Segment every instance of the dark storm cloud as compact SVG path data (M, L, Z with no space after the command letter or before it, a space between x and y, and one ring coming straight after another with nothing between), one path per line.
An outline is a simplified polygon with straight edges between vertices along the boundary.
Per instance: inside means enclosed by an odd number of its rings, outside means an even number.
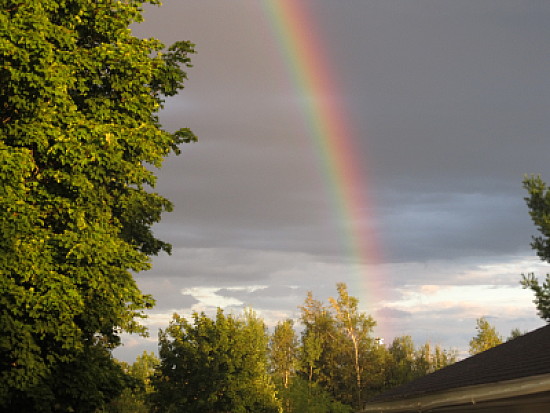
M301 285L303 290L303 282L306 286L315 284L318 289L328 282L332 286L349 272L345 264L330 259L320 260L315 256L297 252L286 252L250 249L228 248L175 248L171 257L161 256L153 260L153 270L149 272L140 274L138 279L151 285L156 288L163 288L158 283L165 279L172 289L182 289L192 287L215 287L222 288L242 285L246 286L283 285L287 287ZM332 275L335 281L330 280Z
M382 218L382 233L390 255L394 261L409 261L417 259L454 259L464 256L493 256L499 254L510 254L529 253L530 236L533 232L525 204L521 197L508 194L488 191L488 193L429 193L422 195L407 193L394 194L393 199L389 200L380 214Z
M312 10L328 46L326 52L355 122L359 148L368 154L369 189L379 214L376 218L390 260L419 260L513 252L527 248L529 224L520 182L524 173L550 173L547 165L550 95L548 75L550 29L543 16L550 17L548 5L543 2L464 2L442 1L395 2L325 1L312 3ZM316 156L301 122L296 97L288 82L272 35L254 2L173 2L147 15L147 32L169 42L184 37L197 42L198 51L186 90L178 98L170 99L161 119L168 128L189 124L201 137L200 144L185 147L183 157L171 159L160 175L159 189L175 202L176 210L157 229L170 235L176 245L294 250L333 255L341 252L333 215Z
M544 154L548 149L547 107L549 102L547 72L550 29L541 16L550 17L548 3L535 2L477 2L419 2L410 7L401 2L391 2L393 7L381 2L363 4L363 13L357 11L362 7L355 2L348 8L329 3L321 16L327 19L326 27L334 29L328 36L338 69L359 120L366 150L374 151L374 172L382 183L391 180L417 181L426 188L426 181L437 191L451 183L460 184L459 188L473 188L486 185L491 178L519 180L523 173L542 168L547 171ZM339 18L346 21L345 25L335 22Z
M549 148L550 124L547 120L550 103L550 86L547 75L550 29L542 16L550 17L550 8L543 2L460 2L422 2L370 2L362 6L357 2L345 2L343 8L330 3L320 16L326 18L329 39L341 79L352 102L364 151L369 153L369 170L375 185L373 193L383 222L381 231L392 259L416 260L498 253L505 254L528 248L529 220L522 199L521 178L526 172L549 174L547 156Z

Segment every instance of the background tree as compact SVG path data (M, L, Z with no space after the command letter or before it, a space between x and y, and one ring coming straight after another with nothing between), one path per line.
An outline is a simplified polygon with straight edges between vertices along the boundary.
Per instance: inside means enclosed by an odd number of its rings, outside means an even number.
M372 380L373 371L365 375L368 366L377 362L379 360L373 360L375 353L373 349L375 343L371 333L376 323L373 318L359 311L358 306L359 301L356 297L350 296L345 283L337 283L338 298L329 298L333 312L338 333L338 345L341 355L348 358L340 366L349 366L351 369L338 368L339 382L349 390L354 389L354 396L347 402L358 408L362 406L364 389L367 385L367 380ZM378 364L383 367L383 362Z
M321 301L314 299L311 291L309 291L301 309L301 321L304 327L302 335L300 354L302 370L311 386L314 382L320 382L326 384L330 379L323 367L327 365L332 355L330 349L334 343L335 336L336 336L334 319L331 314Z
M506 340L507 341L509 341L521 336L527 333L527 331L522 332L519 328L515 328L513 329L512 329L509 336Z
M204 314L193 314L193 325L181 316L175 314L168 328L159 334L161 363L153 380L156 390L153 400L159 412L183 412L187 413L222 412L233 412L237 413L252 412L264 413L279 412L280 406L273 383L267 372L267 351L268 339L263 321L256 317L253 312L248 312L241 318L226 315L219 309L215 319L211 319Z
M534 237L531 246L542 261L550 262L550 191L545 182L538 176L524 177L523 184L528 193L528 197L525 198L529 209L529 213L535 226L540 233L538 237ZM550 321L550 274L547 274L545 281L541 284L533 272L523 276L521 283L524 288L529 288L534 292L535 296L534 302L540 316L548 322Z
M432 345L431 343L427 342L416 351L415 370L415 376L420 377L433 372L456 362L457 360L457 355L456 351L448 350L443 349L440 345Z
M457 359L457 355L456 351L446 350L437 345L433 346L429 342L415 349L415 344L410 336L401 336L394 339L389 349L390 356L387 368L387 388L394 387L406 383L454 363Z
M395 337L388 350L390 356L387 371L387 386L390 388L406 383L417 377L416 370L416 356L415 345L411 336L401 336L399 337Z
M288 388L290 383L291 377L295 375L298 359L298 340L293 325L293 321L289 319L277 324L270 339L269 353L269 357L272 374L276 379L276 383L280 383L283 388Z
M433 358L433 362L430 373L432 372L453 364L458 361L458 352L454 349L443 349L440 345L436 345Z
M277 325L271 338L270 355L271 368L284 413L351 413L352 408L338 401L325 387L326 379L322 366L330 357L327 348L334 333L334 320L326 307L319 301L313 298L313 294L309 291L302 309L302 321L305 327L301 337L301 343L297 338L291 320L287 320Z
M130 365L125 362L117 362L129 376L135 380L135 385L125 388L119 397L111 401L105 409L105 413L147 413L151 411L151 407L148 399L154 390L151 380L156 368L160 364L160 360L155 356L153 352L144 352L140 355L138 355L135 361Z
M318 383L311 383L303 377L297 375L291 382L288 388L281 390L279 394L283 397L283 413L351 413L355 410L350 406L345 404L335 399L330 392Z
M344 283L337 284L338 298L330 298L330 307L313 298L309 291L303 306L301 318L304 328L302 335L301 357L302 377L307 377L310 387L320 386L327 391L337 400L347 405L357 408L361 406L363 398L379 392L383 389L385 376L384 368L388 351L381 345L377 345L371 334L375 322L371 317L359 311L357 298L350 296Z
M470 349L469 351L471 355L477 354L484 351L494 347L503 343L503 339L497 332L494 326L490 325L490 323L484 317L480 317L482 318L477 319L477 323L476 330L478 331L477 335L470 340Z
M127 371L129 375L143 383L143 388L145 393L148 394L152 392L153 390L151 379L157 367L160 363L160 361L153 352L148 352L144 351L142 354L137 356L134 363L127 367Z
M57 394L56 383L65 380L75 365L119 344L119 332L144 332L135 319L154 303L152 298L140 292L131 274L150 268L149 256L171 249L169 245L154 237L151 227L171 205L168 200L149 190L155 183L154 167L160 167L163 159L171 152L179 153L178 144L196 139L187 128L171 134L160 127L157 115L165 96L173 95L182 88L185 75L179 65L189 65L188 54L194 52L192 43L178 42L161 55L163 45L155 39L139 39L131 35L129 25L141 20L142 1L92 0L0 0L0 212L0 384L0 408L29 403L39 394ZM68 408L84 411L82 400L99 403L95 397L70 393L79 409L64 401ZM48 408L45 398L34 411ZM86 392L95 387L88 383L79 390ZM90 381L100 376L89 375Z

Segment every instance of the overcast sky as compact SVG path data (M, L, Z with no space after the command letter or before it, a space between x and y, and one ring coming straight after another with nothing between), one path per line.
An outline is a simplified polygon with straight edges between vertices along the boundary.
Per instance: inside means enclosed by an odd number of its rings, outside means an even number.
M304 107L308 99L292 83L288 65L260 0L166 0L164 6L146 8L145 22L133 28L137 36L158 38L168 45L177 40L192 40L197 50L185 91L168 101L160 119L167 130L189 127L199 136L199 143L183 146L183 155L170 158L159 173L157 190L174 202L175 208L155 228L157 236L173 244L173 255L155 257L153 270L137 276L142 290L155 296L157 304L150 316L151 340L128 337L116 357L131 360L143 350L155 350L158 327L165 327L174 311L187 315L193 310L212 312L218 305L236 313L249 304L270 324L288 317L295 318L308 290L321 300L335 294L335 283L343 281L378 322L377 332L388 344L395 335L411 335L418 345L428 340L464 352L475 333L476 318L484 316L506 337L514 327L526 331L542 325L532 302L532 294L518 285L522 273L545 274L547 264L538 261L528 244L535 230L528 215L521 182L524 174L539 174L550 181L550 76L550 2L542 0L398 0L312 0L303 2L335 76L356 140L357 157L364 162L363 190L369 193L371 213L361 222L341 223L343 217L336 213L323 167L304 120ZM343 244L342 225L368 225L382 254L359 272ZM383 275L383 291L367 291L369 274Z

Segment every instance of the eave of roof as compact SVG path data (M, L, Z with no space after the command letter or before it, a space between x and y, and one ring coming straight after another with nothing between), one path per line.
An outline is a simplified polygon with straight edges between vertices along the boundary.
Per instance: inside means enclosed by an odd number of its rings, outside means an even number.
M462 387L440 392L398 400L382 402L372 402L367 404L361 413L389 413L420 412L440 407L451 406L469 405L484 402L550 391L550 374L543 374L541 375L531 376L518 379L478 385Z

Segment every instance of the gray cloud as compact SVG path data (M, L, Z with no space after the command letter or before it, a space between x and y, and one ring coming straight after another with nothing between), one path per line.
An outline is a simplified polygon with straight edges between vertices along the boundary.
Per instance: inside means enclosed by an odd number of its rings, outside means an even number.
M407 318L411 317L413 315L409 312L392 308L385 307L380 309L376 312L376 317L385 319L398 318L398 319Z
M178 281L167 277L149 276L145 276L141 275L138 279L139 286L142 291L153 296L156 301L155 311L171 310L176 309L190 307L198 302L196 299L188 295L183 295L181 291L182 287Z
M520 183L523 173L549 173L546 160L550 128L546 111L550 101L546 69L548 61L548 28L541 16L548 15L548 7L535 1L518 8L515 2L457 5L451 2L386 5L382 2L349 2L343 5L319 1L313 11L329 47L327 51L356 126L357 144L368 156L369 192L381 213L382 231L391 258L434 259L445 250L447 254L509 253L526 245L524 237L502 236L504 232L516 234L530 231ZM177 211L164 222L180 234L175 237L179 245L260 247L334 254L342 253L337 239L330 234L338 230L316 156L301 122L295 92L285 80L284 67L266 23L252 2L224 4L208 2L167 5L148 15L150 31L169 43L179 37L197 39L199 52L186 89L181 96L170 100L162 120L170 128L180 124L182 118L201 135L201 144L184 148L186 154L169 162L160 177L158 189L171 195ZM418 219L411 231L423 240L410 242L407 234L401 239L390 222ZM459 204L426 204L421 198L428 195L458 198ZM484 204L461 202L461 197L469 199L474 193L487 197ZM472 234L483 220L491 224L483 232L485 240ZM392 203L392 193L398 193L403 202ZM445 214L450 219L442 225L435 225ZM498 213L486 203L497 201ZM393 214L387 218L383 211L393 207ZM454 233L442 243L445 230ZM457 234L454 224L463 231Z
M286 285L272 285L265 288L261 288L253 291L224 289L219 290L218 294L229 297L235 297L242 301L244 305L254 308L260 308L270 310L284 310L289 311L294 314L298 312L298 306L303 303L306 293L303 289Z
M219 288L218 293L261 309L295 314L308 289L322 299L335 294L335 283L345 280L364 305L374 310L387 331L413 335L415 341L428 339L450 345L466 342L475 332L475 315L458 306L414 312L387 304L403 300L409 287L427 285L491 285L516 287L524 266L542 272L544 268L528 260L530 236L535 233L523 200L522 175L537 172L550 180L548 157L550 149L550 82L547 74L550 61L550 6L548 2L500 0L475 1L435 0L402 1L318 0L308 4L349 118L369 200L367 220L346 223L360 231L377 234L381 260L360 273L350 265L352 258L344 245L346 240L315 145L307 129L302 107L304 100L292 84L287 65L258 1L189 0L146 9L146 23L134 27L136 35L157 37L167 43L186 38L198 43L185 91L168 101L160 119L168 130L189 126L199 135L200 143L183 146L183 156L170 158L159 173L157 190L173 201L176 209L154 228L158 236L174 244L174 255L155 257L153 271L139 276L141 287L157 296L159 310L192 306L198 300L180 294L183 289L197 287ZM502 316L497 320L505 335L514 325L532 327L538 322L533 309L530 315ZM383 279L385 291L371 291L376 279ZM230 289L254 285L268 287L252 291Z

